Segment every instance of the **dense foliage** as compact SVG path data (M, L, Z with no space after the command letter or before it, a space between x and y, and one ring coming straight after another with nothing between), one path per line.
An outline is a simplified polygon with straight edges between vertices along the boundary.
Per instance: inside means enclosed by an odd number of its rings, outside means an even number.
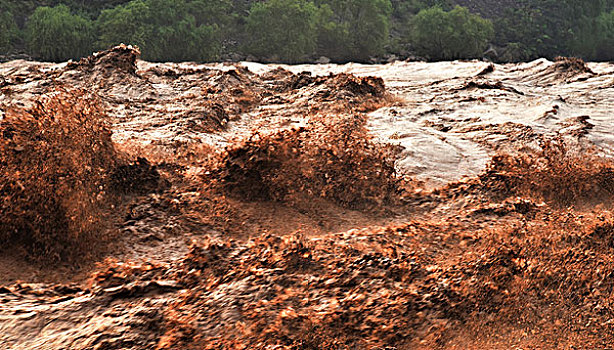
M184 0L137 0L102 12L97 21L97 26L99 34L98 48L102 49L120 43L139 45L142 50L144 59L159 61L213 60L217 58L220 50L220 43L217 24L209 25L201 20L199 24Z
M412 24L411 37L419 53L434 59L452 59L480 57L494 35L494 30L491 22L469 12L467 8L457 6L452 11L446 12L438 7L431 8L420 11L415 17Z
M589 60L613 60L614 53L614 0L367 0L86 0L4 0L0 5L0 54L21 52L41 60L61 60L78 57L122 42L140 46L145 59L155 61L206 61L248 57L266 61L305 62L324 56L335 62L359 61L366 62L391 55L403 57L416 56L433 60L483 57L488 48L488 57L497 61L529 60L539 57L576 56Z
M611 60L614 55L614 9L610 13L603 13L598 17L597 22L597 30L600 34L598 37L598 45L595 46L595 50L594 54L596 59L603 60Z
M91 21L78 15L71 14L70 9L64 5L59 5L55 7L39 7L29 19L26 28L25 37L27 47L30 53L45 60L54 61L61 61L78 58L92 53L92 45L94 38L93 26Z
M277 60L296 62L313 53L316 47L316 27L318 11L313 3L301 0L271 0L267 2L255 3L251 9L247 18L247 31L250 35L251 40L247 46L247 51L252 54L261 57L277 56Z
M5 51L9 50L18 36L18 29L12 13L8 11L0 12L0 51Z
M392 6L389 0L321 0L320 5L322 9L323 17L321 22L320 39L320 54L327 56L338 61L354 60L365 61L371 56L382 54L389 38L389 19L392 12Z

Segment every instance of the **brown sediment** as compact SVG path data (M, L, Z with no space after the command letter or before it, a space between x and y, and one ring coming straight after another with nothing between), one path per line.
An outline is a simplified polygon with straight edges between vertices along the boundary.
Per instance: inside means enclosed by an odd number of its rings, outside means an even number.
M220 160L219 177L226 191L245 200L270 200L281 201L304 200L320 197L329 199L343 206L354 208L377 205L393 199L396 186L395 172L392 160L394 151L392 147L381 147L371 142L364 127L364 116L352 115L343 119L314 121L311 125L282 131L271 135L256 134L241 144L227 149ZM323 120L329 116L320 116Z
M582 59L573 57L557 57L552 64L526 77L526 81L531 81L541 85L563 83L570 83L576 81L583 81L595 76L596 75L587 65Z
M475 88L476 89L494 89L506 91L515 93L521 95L525 94L512 87L505 86L501 81L493 83L486 81L470 81L464 86L458 89L460 90L471 89Z
M0 149L2 169L0 173L0 192L2 199L0 210L0 238L4 245L24 244L33 258L61 259L83 249L87 251L89 245L96 245L100 234L99 227L106 217L110 198L108 176L119 163L103 113L96 99L89 97L82 91L65 91L59 90L51 97L37 101L31 110L9 109L0 123Z
M505 196L513 195L534 197L537 201L545 201L555 207L562 207L603 204L610 205L614 194L614 164L609 160L596 155L589 150L575 149L562 139L553 139L541 140L539 149L531 152L514 155L504 154L495 156L486 172L481 177L482 183L495 194Z
M137 60L140 56L140 51L137 47L127 46L123 44L105 51L96 53L91 56L84 58L77 62L71 62L67 64L67 69L82 69L90 71L94 69L98 71L106 71L109 73L126 73L136 75L137 65Z
M476 75L478 76L482 76L487 75L495 71L494 63L493 65L492 63L485 68Z
M591 90L607 80L606 68L569 59L504 66L479 63L438 63L437 77L421 63L378 66L332 66L322 73L319 66L292 66L157 64L138 61L138 49L122 46L64 66L19 62L0 65L4 81L0 96L0 206L0 232L5 243L0 260L0 347L23 349L374 349L611 347L613 307L609 301L612 273L614 176L602 106L610 97L608 90ZM24 258L29 257L52 257L43 265ZM427 184L434 176L446 183ZM376 67L385 79L371 76Z
M555 70L556 70L562 73L577 74L589 73L590 74L595 74L586 64L582 59L574 57L559 57L554 58L555 64Z

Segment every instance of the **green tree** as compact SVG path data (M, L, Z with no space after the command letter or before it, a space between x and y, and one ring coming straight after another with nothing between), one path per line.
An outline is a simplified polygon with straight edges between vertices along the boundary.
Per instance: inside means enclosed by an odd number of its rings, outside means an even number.
M597 24L599 35L595 52L595 59L600 60L614 60L614 10L610 12L605 12L600 15L597 20Z
M359 61L368 61L369 57L382 54L388 42L390 26L390 17L392 13L392 6L390 0L320 0L318 4L321 10L320 27L318 45L318 52L322 55L327 56L336 61L354 60Z
M552 58L561 55L575 55L588 59L594 57L598 48L598 37L600 36L598 18L612 4L612 0L522 0L517 2L516 8L507 10L502 17L496 20L496 42L503 46L511 44L520 56L515 59L524 59L526 55L531 58L542 57ZM502 57L507 60L511 57Z
M264 3L255 3L250 10L246 22L246 29L251 42L246 46L247 52L262 58L269 58L276 55L280 60L292 63L302 61L315 52L317 35L318 9L313 3L302 0L271 0Z
M196 18L192 13L194 9L185 0L136 0L127 4L103 11L97 21L97 26L99 34L98 47L104 48L122 43L139 45L145 59L155 61L205 61L218 58L221 47L221 39L219 33L219 28L216 23L208 24L206 19L201 18L198 24Z
M421 11L413 18L411 40L420 54L428 56L430 59L443 60L465 58L475 58L480 56L486 48L489 42L494 36L494 31L492 22L469 12L467 8L457 6L452 10L447 12L438 7L429 8Z
M216 25L220 28L227 29L232 23L234 19L233 10L233 3L229 0L192 0L187 3L189 13L190 13L195 17L197 25Z
M542 21L543 13L538 9L534 9L526 7L519 7L505 9L503 16L494 21L495 27L495 41L498 45L506 47L505 52L498 58L504 61L525 61L538 58L548 52L557 50L553 49L557 44L548 33L544 27L545 23Z
M8 12L0 12L0 53L4 53L12 49L14 43L18 36L19 31L13 16L12 13L7 11Z
M566 35L564 38L565 47L570 54L588 59L592 59L595 57L600 37L598 18L606 9L606 0L562 0L559 5L565 6L561 10L564 16L563 27L563 31Z
M202 27L201 30L212 30L211 35L216 38L219 44L217 49L219 53L225 48L223 44L233 40L239 35L241 28L238 22L239 17L235 11L235 3L231 0L190 0L188 3L188 12L194 16L197 27Z
M71 14L70 9L64 5L59 5L55 7L41 7L37 8L27 21L25 37L27 46L29 53L42 60L57 61L63 61L69 59L76 59L91 54L93 39L93 26L91 21L80 16Z
M153 31L150 24L148 24L147 15L149 11L148 5L143 0L137 0L124 5L102 11L96 22L97 32L99 33L97 46L99 50L122 43L135 45L145 52L148 52L147 41L149 35Z

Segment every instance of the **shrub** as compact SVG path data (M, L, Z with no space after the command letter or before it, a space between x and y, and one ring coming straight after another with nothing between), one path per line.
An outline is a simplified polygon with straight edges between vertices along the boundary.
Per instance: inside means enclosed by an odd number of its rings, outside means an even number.
M9 110L4 119L0 119L0 241L3 245L16 244L25 247L33 257L55 260L72 256L75 251L80 254L91 249L101 235L100 226L108 201L107 176L117 165L117 158L111 139L111 135L102 118L102 112L97 102L87 97L81 92L71 93L62 91L53 97L40 101L31 111Z
M59 5L55 7L38 7L28 20L26 28L26 42L29 52L36 57L43 60L54 61L64 61L68 59L76 59L90 54L92 49L93 35L93 26L90 20L77 15L72 15L69 8L64 5Z
M435 60L444 60L464 58L475 58L480 56L486 48L488 43L494 36L494 31L492 22L470 13L467 8L456 6L453 10L446 12L438 7L431 8L420 11L412 21L412 41L419 53Z
M246 29L250 39L250 44L246 47L248 52L259 57L266 58L277 56L283 61L296 62L303 60L315 52L316 44L316 30L318 11L313 3L302 0L271 0L264 3L255 3L250 10L247 19Z

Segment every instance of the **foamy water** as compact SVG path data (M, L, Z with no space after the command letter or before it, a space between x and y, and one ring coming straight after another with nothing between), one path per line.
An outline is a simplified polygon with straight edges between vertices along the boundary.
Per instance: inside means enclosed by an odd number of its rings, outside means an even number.
M606 63L587 63L594 74L558 71L555 62L541 59L528 63L493 65L493 72L480 75L490 64L482 61L427 62L398 62L382 65L350 64L294 65L268 65L250 62L231 64L153 63L139 61L139 72L155 67L221 71L227 71L241 65L260 75L279 67L298 73L306 71L316 75L350 73L359 76L375 76L383 78L388 90L400 101L393 106L380 109L369 114L368 129L377 141L403 147L396 165L399 173L437 185L475 175L481 172L495 152L521 149L534 146L538 135L561 135L594 145L606 155L613 155L614 135L611 131L614 126L614 65ZM166 120L168 115L179 115L193 107L166 101L179 98L189 99L202 93L198 78L115 84L105 90L106 98L121 101L114 105L112 113L118 122L114 137L116 141L139 140L150 143L181 142L203 142L222 147L251 134L255 128L262 131L273 130L281 125L303 125L307 120L301 115L288 117L288 113L276 113L275 109L284 110L285 104L264 105L229 122L225 131L217 132L191 130L185 133L179 119ZM45 74L63 69L65 64L36 63L16 61L0 65L0 76L21 75L27 77L15 90L22 94L15 101L25 101L44 89L30 73ZM10 95L1 95L0 102L12 103ZM482 88L470 87L471 83L482 84Z

